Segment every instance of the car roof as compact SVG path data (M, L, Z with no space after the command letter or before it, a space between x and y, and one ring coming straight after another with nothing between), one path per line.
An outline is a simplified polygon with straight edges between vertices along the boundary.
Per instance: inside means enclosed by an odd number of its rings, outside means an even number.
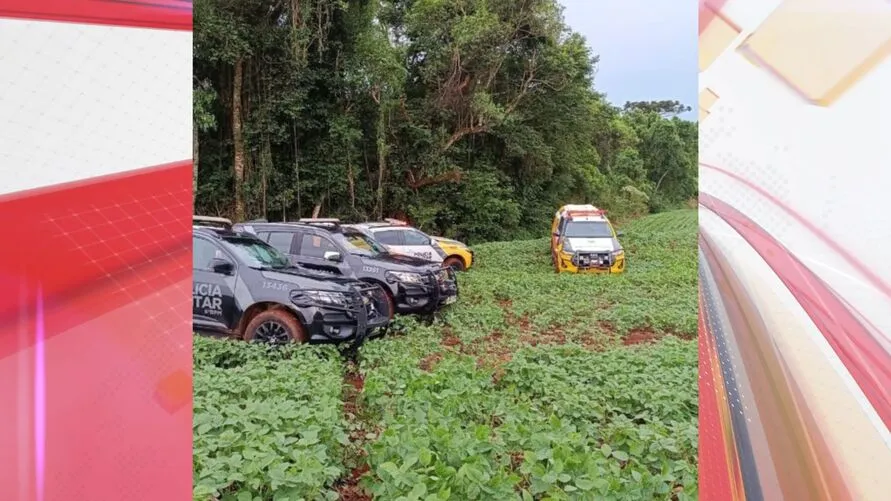
M608 221L605 210L601 209L589 204L571 204L563 206L558 210L557 215L560 219L571 221L586 221L590 222L597 221Z
M358 224L347 225L345 226L363 229L371 231L380 230L408 230L413 228L407 226L399 225L395 225L388 223L356 223Z
M209 216L193 215L192 222L193 220L193 227L214 228L224 229L228 230L232 228L233 224L231 220L227 218Z
M562 213L572 211L590 211L592 212L600 210L593 205L589 204L568 204L561 207L558 212Z
M605 222L608 220L603 216L575 216L573 217L568 217L567 220L575 222Z
M212 226L197 225L193 225L193 233L199 234L203 234L209 236L219 236L220 233L231 233L231 231L226 229L221 228Z
M193 233L219 239L230 238L246 238L244 237L256 238L255 236L249 233L212 226L193 225Z
M342 226L327 226L318 224L295 222L267 222L250 222L238 223L233 226L242 228L246 227L267 228L291 229L295 230L310 231L315 230L315 231L331 233L342 233Z
M382 221L368 221L360 223L355 223L351 225L368 229L402 229L407 230L416 229L404 221L392 218L388 218Z

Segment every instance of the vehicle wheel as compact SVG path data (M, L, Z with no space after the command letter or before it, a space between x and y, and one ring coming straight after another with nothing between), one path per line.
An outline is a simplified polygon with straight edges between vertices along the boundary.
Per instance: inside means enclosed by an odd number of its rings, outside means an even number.
M456 256L453 256L448 258L443 261L443 266L452 268L455 272L462 272L466 270L466 268L462 259Z
M390 291L386 287L381 287L384 293L387 303L389 311L389 320L393 320L395 316L395 301Z
M289 312L278 309L271 309L263 312L255 316L250 322L245 330L244 340L272 344L284 344L291 341L299 343L307 342L308 338L306 331L297 318Z

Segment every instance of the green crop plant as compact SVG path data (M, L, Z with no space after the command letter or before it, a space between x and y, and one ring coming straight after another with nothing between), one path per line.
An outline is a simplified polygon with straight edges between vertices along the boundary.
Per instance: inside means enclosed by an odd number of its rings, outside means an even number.
M478 265L460 276L461 299L430 323L400 316L391 336L365 343L360 350L358 368L342 361L334 349L299 346L273 350L243 343L195 338L195 499L270 500L374 499L385 500L676 500L697 498L697 477L696 212L686 209L642 218L622 227L629 269L619 276L556 275L550 266L547 239L477 245Z

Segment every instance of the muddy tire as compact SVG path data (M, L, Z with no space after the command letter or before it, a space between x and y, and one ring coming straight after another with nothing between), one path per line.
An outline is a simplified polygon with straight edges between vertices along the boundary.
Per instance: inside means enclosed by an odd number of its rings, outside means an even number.
M382 285L373 281L369 280L364 282L365 284L376 286L380 288L384 295L384 300L386 303L389 310L389 314L388 317L391 322L395 316L395 302L393 297L388 287Z
M260 313L251 320L245 330L244 340L272 344L284 344L288 342L304 343L308 341L308 336L305 328L294 315L287 311L279 309L272 309Z
M462 272L466 270L465 264L461 258L456 256L453 256L448 258L443 261L443 266L452 268L455 272Z
M386 300L389 311L389 315L388 317L391 322L395 316L395 301L389 289L381 286L384 293L385 300Z

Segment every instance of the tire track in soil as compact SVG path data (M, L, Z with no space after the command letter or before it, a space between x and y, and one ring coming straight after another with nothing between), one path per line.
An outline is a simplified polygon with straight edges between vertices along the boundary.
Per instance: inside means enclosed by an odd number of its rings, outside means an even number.
M360 480L370 469L365 458L364 446L367 439L365 425L361 419L363 412L361 395L364 390L364 378L359 369L358 363L351 361L347 366L344 376L343 414L345 422L351 425L348 429L349 444L346 451L345 464L351 470L347 476L339 480L335 487L341 501L371 501L372 497L365 492L359 485Z

